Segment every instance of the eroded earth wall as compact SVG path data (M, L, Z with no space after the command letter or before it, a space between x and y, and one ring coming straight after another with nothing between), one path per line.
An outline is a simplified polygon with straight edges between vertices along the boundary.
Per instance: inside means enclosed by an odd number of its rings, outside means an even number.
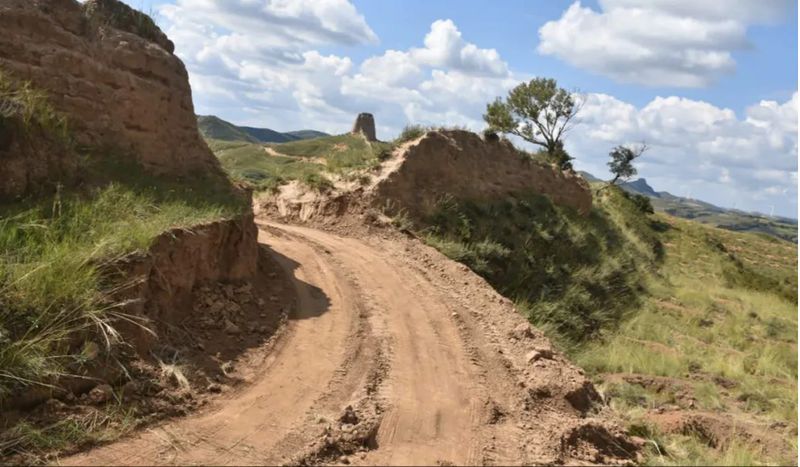
M483 200L501 199L516 193L527 192L536 192L550 197L555 204L572 207L582 214L588 214L592 205L591 191L587 183L578 175L567 171L561 171L549 165L537 163L515 149L511 143L506 141L485 141L473 132L457 130L431 131L417 141L410 144L401 156L403 161L377 185L377 202L383 204L389 203L406 210L410 215L421 216L432 213L443 196L451 196L460 199Z
M179 58L173 52L175 47L149 18L117 0L89 0L83 4L73 0L0 0L0 70L18 81L29 81L33 86L46 92L51 103L68 118L70 132L79 145L108 146L136 157L146 169L158 174L183 174L196 170L220 170L216 159L202 140L197 129L187 71ZM15 160L14 153L4 155L2 177L7 195L23 193L48 177L62 164L49 163L53 167L49 172L42 161ZM30 157L17 154L18 160Z

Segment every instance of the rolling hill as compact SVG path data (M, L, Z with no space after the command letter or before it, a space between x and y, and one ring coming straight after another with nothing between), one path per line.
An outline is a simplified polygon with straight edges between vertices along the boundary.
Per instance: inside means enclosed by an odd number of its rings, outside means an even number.
M241 141L253 143L283 143L329 136L327 133L314 130L300 130L283 133L271 129L240 126L238 126L212 115L213 116L197 116L198 126L202 135L207 139L212 139L224 141Z
M705 224L732 231L761 233L792 242L797 242L798 236L798 225L797 220L778 216L768 216L763 214L747 212L735 209L727 209L699 200L677 196L665 191L656 192L643 177L630 182L623 183L619 186L628 192L646 196L651 199L654 209L680 218L689 219ZM603 181L587 172L579 172L587 181L594 182Z

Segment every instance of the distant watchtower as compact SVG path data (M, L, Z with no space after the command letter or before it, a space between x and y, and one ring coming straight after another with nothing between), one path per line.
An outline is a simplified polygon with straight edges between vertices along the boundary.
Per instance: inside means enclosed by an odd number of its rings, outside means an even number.
M356 119L352 131L353 134L363 134L368 141L377 141L375 123L373 115L369 113L360 113Z

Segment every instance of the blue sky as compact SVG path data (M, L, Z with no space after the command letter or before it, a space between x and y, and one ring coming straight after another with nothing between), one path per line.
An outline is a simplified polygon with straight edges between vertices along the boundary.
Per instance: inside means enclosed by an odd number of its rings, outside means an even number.
M159 23L176 43L176 51L190 71L197 113L212 113L234 122L286 131L308 127L336 133L346 131L359 111L375 113L380 137L390 139L407 123L462 125L477 130L482 128L481 115L487 101L504 94L517 83L538 76L554 77L565 88L579 90L586 101L578 126L567 136L567 149L577 158L576 166L603 177L610 147L645 140L651 148L638 167L656 189L696 197L724 206L797 216L797 5L791 0L748 0L703 2L695 0L589 0L580 2L543 0L439 0L128 0L132 6L157 13Z

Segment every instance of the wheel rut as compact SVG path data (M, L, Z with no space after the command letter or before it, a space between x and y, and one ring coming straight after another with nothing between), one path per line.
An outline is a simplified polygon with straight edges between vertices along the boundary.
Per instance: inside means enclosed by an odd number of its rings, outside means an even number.
M528 367L521 356L534 346L549 345L542 335L525 331L519 341L508 336L526 324L499 295L474 274L415 241L386 237L348 237L306 227L261 222L259 238L293 283L297 298L285 329L252 384L216 400L210 408L183 419L172 420L111 444L63 460L63 464L186 465L328 464L337 462L360 465L450 465L554 463L586 460L600 451L584 437L567 446L563 439L588 423L582 414L569 407L560 393L581 384L580 372L560 357L537 367ZM549 383L552 395L532 402L528 386Z

